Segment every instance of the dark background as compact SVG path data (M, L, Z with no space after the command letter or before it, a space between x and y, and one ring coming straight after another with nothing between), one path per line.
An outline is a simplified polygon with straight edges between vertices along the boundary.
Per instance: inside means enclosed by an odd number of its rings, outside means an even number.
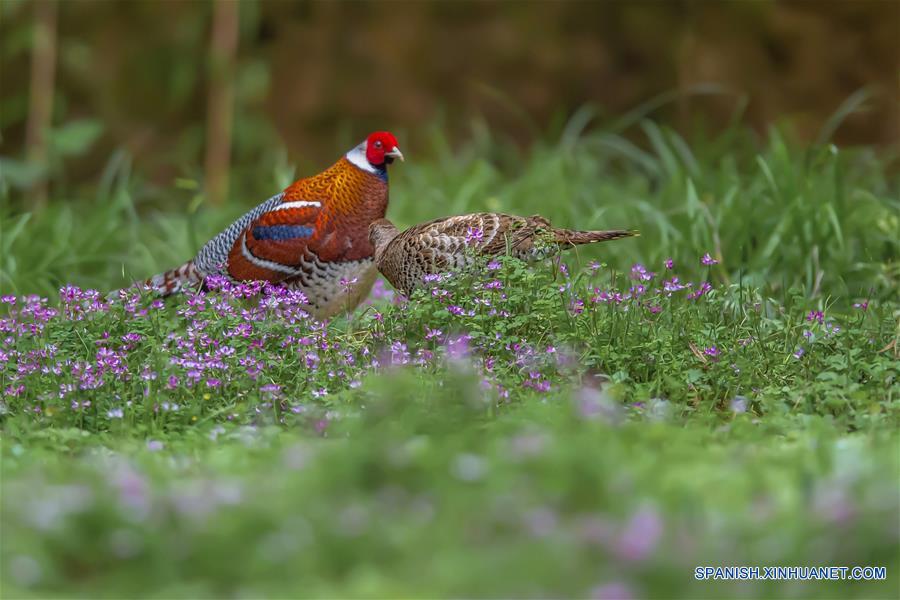
M229 165L257 164L276 148L287 147L286 162L323 166L372 128L392 128L404 141L404 150L415 155L425 125L437 126L451 141L467 137L472 123L482 118L493 131L524 145L561 123L578 108L589 104L607 122L647 102L656 103L651 115L688 135L720 130L740 120L762 133L777 123L799 142L815 142L838 113L841 125L828 139L842 145L896 143L900 129L898 82L900 77L900 2L885 0L806 1L408 2L242 1L230 21L228 2L184 1L66 2L7 0L2 3L2 70L0 74L0 150L14 189L46 194L41 185L66 188L95 179L114 151L124 148L134 159L135 169L159 185L170 185L176 176L220 178ZM44 28L52 38L52 77L35 76L35 33ZM48 117L40 118L41 98L52 98ZM234 121L233 131L218 125Z

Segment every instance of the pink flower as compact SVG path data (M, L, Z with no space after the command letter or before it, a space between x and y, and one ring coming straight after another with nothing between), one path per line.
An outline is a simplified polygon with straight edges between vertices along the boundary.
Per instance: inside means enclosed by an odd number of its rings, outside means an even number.
M665 292L671 293L677 291L682 290L689 286L680 283L678 277L673 277L669 280L664 281L663 288Z
M358 282L358 278L355 277L349 280L345 278L341 278L339 283L342 289L345 294L350 294L352 290L354 285Z
M622 582L612 582L605 584L596 586L590 592L589 597L593 600L631 600L635 597L629 586Z
M376 280L370 293L370 299L380 300L381 299L391 301L394 296L394 292L386 287L383 279L380 278Z
M471 352L469 343L472 337L467 334L461 334L453 338L448 340L446 348L447 350L447 356L452 360L460 360L468 356Z
M655 508L646 505L635 512L618 537L616 544L616 553L624 560L632 562L642 561L648 558L656 548L663 533L664 526L662 519Z
M482 229L474 227L468 227L465 240L468 245L475 245L481 243L484 237L484 233Z
M700 284L700 286L695 291L688 294L688 299L694 299L702 297L703 295L712 290L712 285L705 281Z
M634 265L631 270L631 278L635 280L642 281L648 281L652 280L655 275L655 273L647 271L647 270L643 265L638 263Z

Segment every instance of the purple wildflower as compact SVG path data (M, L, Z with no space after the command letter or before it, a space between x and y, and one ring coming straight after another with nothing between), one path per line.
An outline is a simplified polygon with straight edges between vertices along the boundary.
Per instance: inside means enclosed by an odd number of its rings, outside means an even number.
M64 303L73 303L82 299L83 295L81 289L75 286L67 285L59 290L60 300Z
M18 385L10 385L4 390L4 394L8 396L17 397L23 393L26 389L23 383Z
M686 289L689 285L681 284L678 277L672 277L671 279L663 282L663 287L664 291L671 295L670 293Z
M703 255L701 259L701 263L708 266L718 264L719 261L711 257L711 256L708 252Z
M358 281L357 276L349 280L345 278L341 278L339 282L342 290L346 294L350 294L353 288Z
M617 554L624 560L632 562L642 561L648 558L655 549L663 533L664 525L659 514L654 507L646 506L637 510L618 537L616 548Z
M264 393L269 394L273 396L277 396L281 390L281 386L274 383L270 383L260 387L260 391Z
M667 270L671 270L674 269L674 262L672 258L668 258L664 261L664 265Z
M447 341L447 355L450 360L456 361L466 358L471 352L469 343L471 339L471 336L467 334L461 334Z
M731 400L729 404L731 411L737 414L746 412L748 404L748 401L746 397L738 395Z
M409 364L410 360L410 354L406 344L398 340L393 342L390 347L390 363L404 365Z
M394 291L387 288L383 279L379 278L376 281L370 293L370 299L375 300L384 300L391 301L394 297Z
M592 387L583 387L578 393L576 399L576 405L579 415L584 418L590 420L600 420L613 424L618 423L621 419L621 408L602 388L598 390Z
M550 381L542 378L541 373L537 371L530 371L528 379L522 383L523 387L531 388L542 393L546 393L550 391L551 387Z
M811 311L807 314L806 319L809 322L817 322L820 324L824 324L824 315L822 311L814 310L816 311Z
M479 244L483 241L484 233L481 228L472 227L468 227L466 233L465 241L467 245L475 245Z
M704 281L700 285L696 290L688 294L688 299L696 299L701 297L713 289L709 282Z
M122 341L128 344L134 344L138 342L143 338L139 333L130 332L122 336Z
M647 271L647 270L642 264L638 263L634 264L631 270L631 278L638 281L648 281L652 280L655 275L655 273Z

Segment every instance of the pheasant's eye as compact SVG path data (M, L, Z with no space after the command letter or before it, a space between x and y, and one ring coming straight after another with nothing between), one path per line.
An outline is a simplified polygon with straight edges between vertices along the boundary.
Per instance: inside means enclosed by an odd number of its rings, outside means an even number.
M382 146L382 142L380 141L375 141L374 146L375 148L379 148L379 150Z

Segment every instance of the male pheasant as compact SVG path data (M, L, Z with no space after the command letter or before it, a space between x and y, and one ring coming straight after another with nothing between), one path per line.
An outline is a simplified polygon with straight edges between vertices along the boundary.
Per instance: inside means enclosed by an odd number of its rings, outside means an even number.
M438 219L417 225L402 232L387 219L382 218L370 224L369 235L374 248L374 258L378 269L395 288L408 295L423 283L423 278L427 275L468 268L475 262L477 256L497 256L507 253L521 260L534 261L553 256L567 247L634 236L637 232L625 230L579 231L552 227L548 220L540 216L523 217L499 213L475 213Z
M190 288L202 288L204 280L211 275L224 276L234 281L262 280L286 285L302 291L308 299L310 312L321 320L344 310L351 310L367 295L377 275L373 262L373 246L368 239L368 226L375 220L384 217L388 203L388 182L387 167L396 158L403 160L396 138L389 132L375 132L321 174L299 180L245 214L206 244L193 259L179 267L148 279L145 283L151 290L165 296Z

